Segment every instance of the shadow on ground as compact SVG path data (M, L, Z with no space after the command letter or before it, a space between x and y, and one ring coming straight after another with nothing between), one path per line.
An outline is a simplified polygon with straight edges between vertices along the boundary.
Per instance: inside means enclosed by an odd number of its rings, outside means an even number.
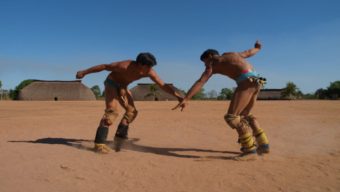
M141 145L137 142L141 139L136 138L130 139L116 139L112 141L107 142L107 145L114 149L117 152L122 150L133 151L144 153L148 153L166 156L169 156L181 158L195 158L199 159L203 158L208 159L220 159L227 160L232 159L236 156L201 156L195 155L177 154L180 152L194 152L217 153L238 155L242 154L240 152L228 151L219 151L206 149L188 148L172 148L156 147ZM93 147L88 147L93 145L93 140L78 139L68 138L52 138L43 138L35 140L7 141L13 143L28 143L39 144L62 145L68 146L82 150L90 151L94 152Z

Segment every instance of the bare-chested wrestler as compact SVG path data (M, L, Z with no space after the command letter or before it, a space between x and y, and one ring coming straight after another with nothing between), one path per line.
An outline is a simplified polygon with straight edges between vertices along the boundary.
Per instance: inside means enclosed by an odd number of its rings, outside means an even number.
M105 96L106 108L96 133L94 151L101 153L107 153L111 150L105 143L106 141L110 125L112 125L118 116L118 105L120 104L126 111L118 126L115 137L126 139L128 134L128 130L129 124L133 122L137 115L137 111L134 104L133 98L127 88L129 84L141 78L148 77L157 84L160 88L176 97L180 102L183 99L180 94L175 91L174 88L169 85L164 83L152 68L152 67L156 65L156 58L150 53L141 53L137 56L136 61L132 60L128 60L116 62L109 64L105 64L97 65L85 70L76 72L76 78L81 79L87 74L99 72L105 70L110 72L104 83L105 87Z
M221 74L227 76L236 81L237 87L232 98L228 111L224 118L228 125L232 128L237 130L239 137L239 142L241 146L242 155L237 159L253 159L257 152L260 154L269 152L269 142L264 131L260 126L255 116L251 114L251 110L252 110L256 101L258 93L265 82L265 79L260 77L254 70L253 66L247 62L245 58L251 57L261 49L261 44L257 41L255 44L254 48L241 52L230 52L224 53L220 56L217 50L211 49L206 50L201 56L200 58L205 64L206 68L201 76L193 85L184 98L174 109L180 107L184 109L190 99L197 93L213 74ZM251 134L249 127L252 129L253 134ZM253 135L256 137L254 141Z

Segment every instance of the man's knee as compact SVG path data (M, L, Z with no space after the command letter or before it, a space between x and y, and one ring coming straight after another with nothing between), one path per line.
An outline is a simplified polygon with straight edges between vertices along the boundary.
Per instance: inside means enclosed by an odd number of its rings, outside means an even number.
M136 110L137 109L131 106L128 106L128 107L125 114L124 113L124 118L126 119L128 123L130 123L134 121L138 114L138 111Z
M233 129L239 128L241 125L241 116L237 115L230 114L226 114L224 117L225 120L228 125Z
M118 111L119 110L113 109L106 109L102 119L102 121L104 124L104 125L108 126L112 125L117 118L119 114Z

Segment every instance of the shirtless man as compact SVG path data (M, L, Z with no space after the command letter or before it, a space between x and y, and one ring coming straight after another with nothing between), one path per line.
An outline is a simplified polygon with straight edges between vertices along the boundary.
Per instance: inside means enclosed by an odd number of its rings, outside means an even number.
M239 137L239 142L241 146L242 155L239 157L246 159L246 157L254 157L257 151L260 154L269 152L269 142L264 131L260 126L255 116L250 113L253 108L257 98L258 93L265 82L265 79L258 76L258 75L254 70L253 66L244 59L254 55L261 49L261 45L259 41L256 41L254 48L241 52L230 52L224 53L220 56L217 50L211 49L206 50L201 56L200 58L205 64L206 68L201 76L193 85L185 97L174 109L180 108L184 109L190 99L197 93L213 74L221 74L227 76L236 81L237 87L232 98L227 114L225 114L224 119L230 127L237 130ZM256 144L249 128L250 127L256 139Z
M118 126L115 136L123 139L127 138L129 124L133 122L137 115L137 111L134 104L133 98L127 88L129 84L141 78L148 77L157 84L160 88L176 97L179 101L183 101L181 95L175 91L172 87L164 83L152 68L152 67L156 65L156 58L150 53L141 53L137 56L136 61L132 60L128 60L116 62L109 64L103 64L94 66L88 69L76 72L76 78L81 79L87 74L99 72L105 70L110 72L104 83L105 87L105 97L106 107L105 112L100 122L96 133L94 151L101 153L108 153L111 149L105 145L106 139L108 134L109 126L112 125L118 116L118 105L120 104L126 111Z

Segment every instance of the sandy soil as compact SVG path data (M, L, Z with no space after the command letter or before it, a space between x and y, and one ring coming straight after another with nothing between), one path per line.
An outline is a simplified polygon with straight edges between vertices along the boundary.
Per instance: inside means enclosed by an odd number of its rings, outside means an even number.
M92 102L23 102L1 101L0 109L0 192L28 191L41 192L73 192L78 191L87 192L118 191L149 192L153 191L174 192L261 191L340 191L340 101L259 101L254 111L267 134L271 143L271 153L260 157L255 161L240 162L232 159L239 154L236 131L228 128L223 119L229 102L190 102L189 108L184 112L170 110L176 102L137 102L136 105L139 110L139 115L131 127L128 140L124 145L121 152L112 152L106 155L100 155L91 151L94 136L99 120L102 116L104 103L100 101ZM113 145L112 139L116 128L112 127L109 134L110 145Z

